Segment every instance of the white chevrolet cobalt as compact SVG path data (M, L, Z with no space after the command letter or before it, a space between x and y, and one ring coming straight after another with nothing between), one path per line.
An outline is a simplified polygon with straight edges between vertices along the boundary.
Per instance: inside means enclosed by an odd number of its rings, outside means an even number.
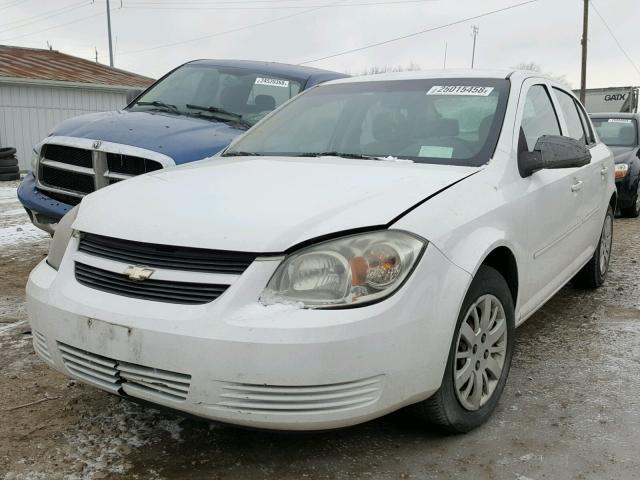
M60 222L47 258L32 271L27 287L29 315L37 353L49 365L74 378L110 392L232 424L273 429L312 430L353 425L412 404L416 414L453 432L466 432L486 421L496 406L508 376L515 340L514 330L570 280L577 287L595 288L603 284L609 264L616 193L612 154L598 139L582 106L565 86L531 72L451 71L440 73L413 72L336 80L308 90L267 117L235 142L218 158L144 175L89 195Z

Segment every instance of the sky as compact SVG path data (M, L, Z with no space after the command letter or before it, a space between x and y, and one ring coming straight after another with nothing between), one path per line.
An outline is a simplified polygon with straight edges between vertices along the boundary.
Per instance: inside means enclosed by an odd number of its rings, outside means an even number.
M297 64L426 30L431 31L382 45L306 64L357 75L368 68L417 65L422 69L439 69L446 68L470 68L473 45L472 25L478 25L475 68L509 68L522 63L536 63L545 73L565 77L573 88L579 88L583 0L540 0L471 20L464 20L521 3L527 0L168 0L111 0L111 17L116 67L156 78L184 62L199 58L229 58L278 61ZM0 0L0 44L47 48L47 42L56 50L93 60L97 48L99 61L108 64L106 0ZM640 85L640 46L636 28L640 21L640 0L590 0L614 34L615 40L592 6L589 25L588 88ZM448 23L453 26L433 30Z

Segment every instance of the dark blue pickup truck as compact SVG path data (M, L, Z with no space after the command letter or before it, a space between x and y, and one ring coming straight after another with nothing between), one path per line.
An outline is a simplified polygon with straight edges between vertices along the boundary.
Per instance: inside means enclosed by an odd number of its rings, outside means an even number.
M143 92L133 92L137 95L124 110L85 115L67 120L60 124L34 150L31 173L25 177L18 190L18 196L34 224L51 233L60 218L87 194L95 190L136 175L212 156L268 113L302 91L322 82L347 76L340 73L313 68L269 62L226 60L196 60L174 69Z

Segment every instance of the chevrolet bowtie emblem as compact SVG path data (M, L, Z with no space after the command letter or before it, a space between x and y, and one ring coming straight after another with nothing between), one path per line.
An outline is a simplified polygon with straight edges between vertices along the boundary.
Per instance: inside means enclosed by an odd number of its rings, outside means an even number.
M130 280L135 281L143 281L149 279L154 272L154 270L143 266L130 266L123 272Z

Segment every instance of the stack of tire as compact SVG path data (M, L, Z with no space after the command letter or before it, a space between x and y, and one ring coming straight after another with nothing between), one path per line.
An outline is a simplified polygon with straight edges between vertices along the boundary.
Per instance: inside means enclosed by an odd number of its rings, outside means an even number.
M0 181L18 180L20 177L17 157L15 157L16 149L11 147L0 147Z

